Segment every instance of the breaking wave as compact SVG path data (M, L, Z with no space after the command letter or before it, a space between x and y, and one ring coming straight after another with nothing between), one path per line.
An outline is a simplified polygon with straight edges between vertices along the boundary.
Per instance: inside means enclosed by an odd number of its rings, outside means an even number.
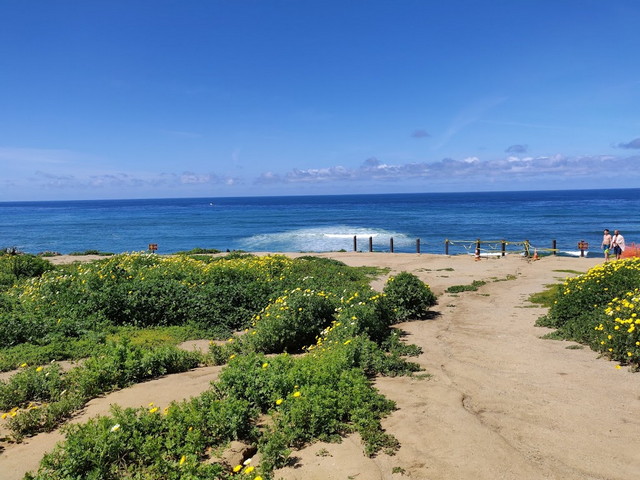
M249 251L307 252L318 252L344 250L351 251L355 248L353 238L356 237L357 251L368 251L370 237L375 251L390 251L390 239L393 238L394 250L403 251L408 251L410 247L415 249L415 239L403 233L373 228L353 227L345 225L297 229L289 231L259 234L244 238L239 241L240 248Z

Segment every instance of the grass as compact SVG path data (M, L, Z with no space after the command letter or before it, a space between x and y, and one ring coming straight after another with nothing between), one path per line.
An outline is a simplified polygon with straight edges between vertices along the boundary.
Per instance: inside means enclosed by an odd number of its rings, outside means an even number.
M458 293L468 291L476 291L487 282L479 280L474 280L471 284L465 285L455 285L448 287L445 291L448 293Z
M529 295L528 301L543 307L550 308L553 304L554 301L561 286L560 284L553 284L551 285L547 285L545 290Z
M516 280L517 278L517 276L512 274L508 274L505 278L497 278L493 279L494 282L509 281Z
M71 252L67 255L76 256L85 256L90 255L107 256L111 256L115 255L114 253L110 252L105 252L93 249L83 251Z
M180 326L156 327L148 328L122 327L117 329L112 333L107 336L107 341L111 340L117 342L125 338L129 340L133 345L147 346L176 345L185 341L206 338L223 338L222 331L220 335L211 335L211 332L196 328L190 325Z

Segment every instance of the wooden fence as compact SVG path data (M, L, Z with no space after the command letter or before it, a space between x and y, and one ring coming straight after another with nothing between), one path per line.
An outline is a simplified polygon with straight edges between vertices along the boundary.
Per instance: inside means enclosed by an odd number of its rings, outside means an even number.
M505 256L507 253L512 254L520 254L528 257L540 255L556 255L560 252L557 247L557 241L553 238L550 248L546 248L538 246L534 246L527 240L522 241L492 240L456 240L444 239L444 255L450 255L453 247L462 253L461 247L466 253L478 256ZM584 257L589 248L588 243L582 240L577 243L577 247L581 257ZM368 237L368 252L374 252L373 237ZM421 253L421 240L416 238L415 245L415 249L416 253ZM358 251L358 241L357 236L353 236L353 251ZM394 254L394 240L392 236L389 240L389 251Z

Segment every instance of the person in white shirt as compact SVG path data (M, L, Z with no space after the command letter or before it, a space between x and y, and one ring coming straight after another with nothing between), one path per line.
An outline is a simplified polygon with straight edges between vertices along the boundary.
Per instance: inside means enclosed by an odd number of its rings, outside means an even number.
M620 259L625 249L625 244L624 237L620 234L619 230L614 230L614 234L612 237L612 241L611 246L613 247L613 251L615 255L616 259Z

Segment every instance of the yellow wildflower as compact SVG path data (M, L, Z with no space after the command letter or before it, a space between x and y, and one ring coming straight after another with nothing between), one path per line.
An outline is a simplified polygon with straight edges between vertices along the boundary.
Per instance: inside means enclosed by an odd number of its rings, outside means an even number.
M186 462L186 455L183 455L180 460L179 464L182 465Z
M300 391L296 391L293 393L293 397L299 397L301 396L301 392Z
M281 405L283 403L283 399L282 398L278 398L280 399L277 399L275 403L277 404L275 405Z
M242 465L237 465L233 468L233 472L236 473L240 471L243 467Z

